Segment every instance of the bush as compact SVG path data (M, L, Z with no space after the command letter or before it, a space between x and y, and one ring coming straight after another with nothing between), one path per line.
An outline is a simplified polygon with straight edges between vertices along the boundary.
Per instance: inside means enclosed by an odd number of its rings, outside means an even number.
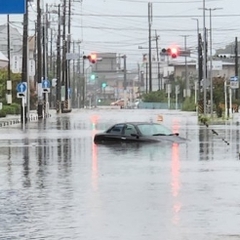
M11 105L3 105L3 109L4 111L7 115L11 115L20 114L21 108L19 104L15 104L15 103Z
M196 111L196 107L194 101L194 99L193 98L189 98L189 97L185 99L182 106L182 110L185 111Z
M5 115L7 115L5 110L1 109L3 110L0 110L0 118L5 117L7 116Z

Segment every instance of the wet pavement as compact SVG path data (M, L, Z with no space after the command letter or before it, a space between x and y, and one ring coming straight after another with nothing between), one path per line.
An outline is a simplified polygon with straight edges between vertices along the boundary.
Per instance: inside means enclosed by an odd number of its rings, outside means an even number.
M230 122L207 127L197 125L197 117L195 113L186 113L175 111L128 109L85 109L62 115L53 114L46 120L29 122L26 130L22 131L19 124L0 128L0 239L45 239L54 240L65 239L108 240L112 239L125 240L191 240L231 240L240 239L240 197L239 184L240 180L239 137L239 126L238 119ZM133 121L157 121L159 115L163 117L163 124L191 140L184 144L162 144L103 146L97 146L92 141L95 133L104 130L116 122ZM213 134L212 129L218 133Z

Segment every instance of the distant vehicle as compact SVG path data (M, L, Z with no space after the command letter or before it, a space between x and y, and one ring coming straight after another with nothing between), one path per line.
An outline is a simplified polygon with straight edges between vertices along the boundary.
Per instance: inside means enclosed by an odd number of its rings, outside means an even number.
M163 125L158 123L144 122L128 122L124 123L118 123L112 126L103 133L97 133L94 137L94 144L106 144L126 142L140 142L144 143L159 142L164 142L179 143L186 142L187 139L179 136L179 133L174 133L169 129Z
M124 105L124 101L125 100L121 99L116 101L111 103L110 105L113 106L118 106L123 107Z
M135 99L133 106L135 108L139 108L139 103L143 100L139 99Z

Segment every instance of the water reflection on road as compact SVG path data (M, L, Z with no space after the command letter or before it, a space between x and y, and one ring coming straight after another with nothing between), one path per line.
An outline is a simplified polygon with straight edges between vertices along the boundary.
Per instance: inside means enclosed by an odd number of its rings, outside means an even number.
M0 129L0 172L1 176L0 187L0 239L77 239L96 240L101 239L138 240L145 239L149 240L164 239L178 240L195 239L239 239L240 213L239 204L240 200L239 189L240 174L239 147L239 126L235 122L224 125L204 126L197 126L197 116L193 113L170 112L157 110L81 110L60 116L54 115L48 119L41 122L31 122L24 133L17 125ZM95 133L104 130L114 123L124 121L155 121L160 113L163 117L163 123L174 131L191 140L185 144L149 144L145 145L137 144L122 144L110 146L103 146L95 145L92 140ZM216 130L218 135L212 134L212 129ZM229 146L223 140L230 141Z

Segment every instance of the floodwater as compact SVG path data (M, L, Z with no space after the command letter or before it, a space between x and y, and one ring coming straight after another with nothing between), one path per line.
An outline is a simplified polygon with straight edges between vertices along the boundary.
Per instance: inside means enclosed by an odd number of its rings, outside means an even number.
M0 239L35 239L58 240L62 239L101 240L227 240L240 239L240 167L239 130L238 117L229 123L210 126L198 126L196 113L184 113L180 111L100 109L94 110L86 109L84 110L75 110L71 113L60 115L53 114L50 118L42 121L30 122L24 132L18 124L7 127L0 128ZM141 145L97 146L92 141L94 134L104 130L114 123L126 121L156 121L160 114L163 118L163 124L191 140L183 144L153 144ZM211 130L217 131L215 135Z

